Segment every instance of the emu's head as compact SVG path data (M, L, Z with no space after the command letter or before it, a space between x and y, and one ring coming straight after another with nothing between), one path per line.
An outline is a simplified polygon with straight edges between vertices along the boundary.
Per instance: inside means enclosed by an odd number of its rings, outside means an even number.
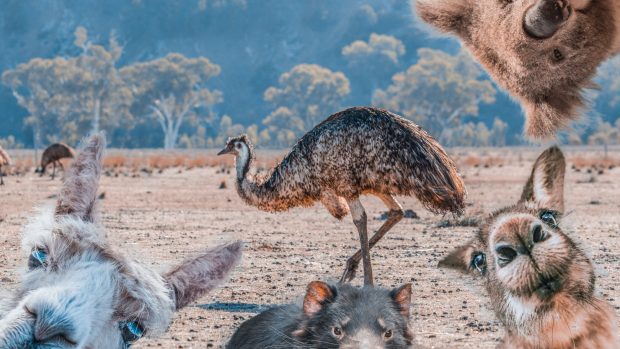
M161 334L169 328L174 312L192 302L224 281L231 270L237 263L241 254L241 243L234 243L205 251L194 259L186 261L164 275L160 275L136 262L115 252L108 243L104 231L98 222L96 200L105 140L101 135L95 135L85 142L80 154L67 175L54 211L40 216L26 227L23 240L24 258L27 269L19 289L0 309L0 348L7 349L87 349L125 349L143 336Z
M581 304L587 304L593 298L595 277L592 265L581 249L561 229L561 220L564 209L563 190L564 186L565 160L560 148L554 147L542 153L535 163L530 177L517 204L497 211L484 222L475 238L469 243L456 249L440 262L440 266L452 268L484 278L492 305L500 319L511 332L526 333L536 332L547 320L559 323L563 313L571 311Z
M577 117L584 102L581 90L592 86L591 80L599 64L613 53L617 22L613 0L415 0L417 12L423 20L445 32L457 35L497 82L521 102L527 116L526 131L529 136L536 138L552 138L557 130L566 126Z

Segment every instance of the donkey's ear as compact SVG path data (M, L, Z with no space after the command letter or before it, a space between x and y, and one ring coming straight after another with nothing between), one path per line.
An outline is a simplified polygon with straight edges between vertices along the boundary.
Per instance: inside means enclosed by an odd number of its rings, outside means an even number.
M524 188L519 202L533 202L542 208L552 209L560 212L564 212L564 182L566 167L566 163L565 158L562 152L556 145L544 151L540 156L539 156L534 165L530 176Z
M470 243L457 248L451 252L439 262L438 266L441 268L448 268L457 270L462 272L467 273L471 270L472 260L474 256L475 249L474 245Z
M174 293L176 308L180 309L195 301L223 283L228 277L231 272L241 259L243 243L239 241L232 243L218 246L204 252L197 257L186 261L163 276L165 280Z
M422 20L431 25L444 32L458 35L461 38L467 40L469 36L472 15L474 7L474 2L470 0L413 0L412 4Z
M312 281L307 287L306 295L305 295L303 303L303 312L309 317L313 316L320 312L323 307L326 303L331 302L336 297L336 293L334 289L329 285L323 282L319 281Z
M60 192L55 211L55 216L60 216L73 215L85 221L92 222L95 220L95 207L102 165L102 157L106 144L105 137L101 134L95 134L82 141L79 154L65 176L64 183Z

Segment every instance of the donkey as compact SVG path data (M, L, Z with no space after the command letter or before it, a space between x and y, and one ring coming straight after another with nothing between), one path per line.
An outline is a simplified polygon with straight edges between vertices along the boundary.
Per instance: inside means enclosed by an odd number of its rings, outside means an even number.
M526 134L537 139L550 138L560 129L565 127L577 117L584 104L583 89L594 86L591 80L601 62L620 52L620 1L616 0L418 0L414 2L418 14L423 20L444 32L456 35L481 63L495 80L520 102L526 113Z
M500 348L529 349L541 348L554 349L605 349L620 348L616 333L615 316L609 305L595 294L595 276L591 262L582 250L562 231L561 220L564 209L563 189L566 163L560 148L552 147L543 152L535 163L530 177L517 204L499 210L486 219L474 239L469 243L456 249L440 262L440 267L454 268L483 278L493 309L505 328L505 336Z
M27 268L20 286L14 294L0 298L0 349L125 349L144 336L157 336L166 331L175 312L196 300L222 283L240 259L242 247L240 242L223 245L205 251L194 258L184 262L162 275L113 250L99 221L96 198L102 166L102 154L106 142L102 135L95 135L84 142L80 153L68 172L54 209L42 213L26 226L22 244L27 260Z

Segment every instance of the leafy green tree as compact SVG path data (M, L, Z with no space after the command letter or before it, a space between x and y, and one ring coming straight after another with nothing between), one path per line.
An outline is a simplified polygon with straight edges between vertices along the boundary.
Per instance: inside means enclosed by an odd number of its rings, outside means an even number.
M369 38L368 42L357 40L346 46L342 50L342 54L347 61L350 69L354 73L351 77L354 81L353 86L362 90L366 96L371 97L372 92L377 88L381 82L385 81L389 82L389 78L400 68L400 59L406 52L405 45L399 40L392 36L372 33Z
M172 53L162 58L147 62L134 64L120 69L120 76L130 88L134 97L134 102L131 109L134 115L148 116L157 121L163 132L165 149L172 149L176 146L181 126L190 117L208 117L214 115L213 106L223 101L222 93L217 90L211 90L205 86L209 80L220 74L220 67L204 57L188 58L180 54Z
M301 64L294 67L289 71L282 74L279 79L279 87L269 87L264 94L264 99L275 106L276 110L266 118L265 123L272 127L281 123L282 119L288 119L282 123L294 125L287 129L287 133L293 133L295 138L341 108L342 101L350 92L349 79L341 72L335 72L315 64ZM301 126L300 120L304 123Z
M89 42L85 28L78 27L75 33L75 44L83 50L78 57L46 59L36 58L4 73L2 79L4 84L11 88L15 97L20 105L29 111L30 115L26 120L26 124L32 126L34 133L35 147L41 147L43 140L48 142L60 140L75 144L84 134L103 128L111 132L122 125L130 125L129 107L131 103L131 92L118 77L115 65L123 51L114 39L110 40L109 49L99 45L94 45Z
M489 104L495 102L496 90L490 80L485 77L482 71L466 52L462 51L455 56L439 50L425 48L418 50L419 61L406 70L393 76L391 85L385 90L378 89L373 96L373 104L378 105L399 113L417 123L443 142L452 128L458 128L464 116L478 116L480 103L485 103Z

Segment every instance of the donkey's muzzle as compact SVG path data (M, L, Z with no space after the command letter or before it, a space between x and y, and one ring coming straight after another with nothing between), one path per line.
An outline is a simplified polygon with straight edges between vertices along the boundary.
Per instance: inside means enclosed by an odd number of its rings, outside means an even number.
M572 9L568 0L540 0L526 12L524 19L524 31L530 36L537 39L547 39L553 36L570 17L572 13Z

